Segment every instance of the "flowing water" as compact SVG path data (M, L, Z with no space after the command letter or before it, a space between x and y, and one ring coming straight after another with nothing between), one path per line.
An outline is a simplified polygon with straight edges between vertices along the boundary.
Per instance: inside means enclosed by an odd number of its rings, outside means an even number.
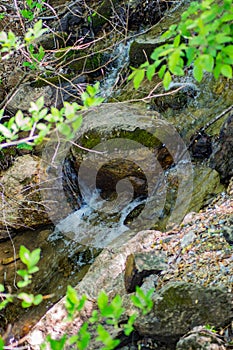
M14 238L14 249L10 241L1 243L0 259L2 263L0 267L0 273L6 287L14 293L15 287L16 269L24 267L19 261L17 253L21 244L25 244L29 250L41 247L41 254L40 271L36 274L30 289L35 293L50 294L55 294L43 303L40 307L25 311L20 308L9 307L4 315L0 315L2 329L9 323L14 324L12 332L15 336L22 336L41 316L45 311L64 295L68 284L75 286L85 274L96 256L104 247L108 246L117 238L131 231L130 223L133 218L139 216L145 205L145 198L141 197L133 198L128 196L128 191L124 199L124 193L120 195L121 200L118 205L110 198L106 201L100 201L101 193L97 190L89 192L88 200L83 201L81 207L75 210L68 216L57 224L55 228L51 226L37 230L24 231ZM212 116L221 111L231 103L230 94L224 93L224 86L219 85L213 86L213 82L208 76L204 79L205 89L200 90L191 77L186 78L186 93L187 97L184 108L179 111L169 104L169 100L164 101L168 104L164 107L165 103L160 103L159 99L151 103L149 107L163 112L163 116L179 128L184 135L190 137L190 132ZM101 82L101 90L106 98L111 97L122 69L128 64L128 53L130 42L118 45L113 54L116 58L112 67L105 80ZM163 215L160 202L158 206L156 216L157 218ZM177 80L170 88L176 88L185 82ZM158 198L163 191L158 192ZM108 204L110 209L105 209Z

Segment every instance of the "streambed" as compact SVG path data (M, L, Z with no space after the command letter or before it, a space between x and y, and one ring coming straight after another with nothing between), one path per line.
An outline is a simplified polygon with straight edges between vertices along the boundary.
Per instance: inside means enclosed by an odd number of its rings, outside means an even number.
M94 212L83 202L81 209L75 211L75 205L73 205L71 214L58 225L55 231L53 225L39 230L20 232L13 238L16 256L22 243L31 250L38 247L42 248L42 259L40 265L40 271L36 275L32 287L37 293L48 294L56 292L55 296L45 302L40 307L26 311L19 308L10 307L2 319L3 330L8 322L14 325L12 333L14 337L22 336L54 302L64 295L67 284L76 285L88 269L94 258L105 245L95 243L88 241L90 237L89 227L83 227L89 234L84 234L85 240L81 242L88 245L90 249L79 245L80 241L72 234L81 230L79 225L80 219L85 217L88 223L91 215L93 219L91 226L99 229L102 224L106 231L111 230L113 234L126 233L128 229L125 221L135 206L144 205L146 198L138 196L132 200L124 212L115 214L107 224L99 221L104 218L99 216L98 211ZM231 102L232 92L230 82L222 81L216 84L207 75L203 84L192 86L193 82L189 76L185 82L192 88L187 89L176 97L164 97L153 99L145 106L140 102L135 108L149 112L157 118L159 113L163 119L174 124L188 145L192 133L219 112L228 107ZM199 188L196 183L196 192L204 191L204 198L202 202L198 197L192 198L191 204L195 202L196 206L192 206L192 210L197 210L218 193L224 191L224 187L220 184L217 174L212 175L207 165L207 159L202 159L202 166L206 171L206 176L200 176L201 172L197 171L196 176L199 180ZM1 242L1 277L6 286L14 291L14 285L15 269L20 267L19 259L14 264L14 252L11 242ZM136 98L141 99L144 93L150 91L150 85L146 81L138 92L132 91L132 85L126 84L121 91L113 94L112 99L123 103L126 99ZM111 86L115 84L115 80L121 67L116 65L114 74L110 75L111 84L107 80L103 86L107 97L111 96ZM220 121L216 128L211 128L212 136L216 137L219 131ZM109 120L118 117L116 110L114 114L104 111L105 115L109 116ZM166 211L170 212L169 198L165 197ZM170 195L173 201L177 198L171 187ZM96 126L102 117L96 111ZM94 191L92 199L95 202L98 192ZM209 184L211 176L215 178L215 183ZM124 104L119 104L118 108L124 110ZM95 146L102 140L97 137ZM132 112L130 118L136 123ZM125 44L124 50L128 50L129 46ZM171 183L177 184L173 177ZM127 63L127 56L122 56ZM167 160L168 153L163 156ZM159 208L159 216L163 209ZM176 84L183 83L177 80ZM160 142L159 148L164 143ZM149 223L146 228L151 228ZM115 223L117 218L119 224ZM201 180L205 177L205 182ZM58 231L63 231L62 235Z

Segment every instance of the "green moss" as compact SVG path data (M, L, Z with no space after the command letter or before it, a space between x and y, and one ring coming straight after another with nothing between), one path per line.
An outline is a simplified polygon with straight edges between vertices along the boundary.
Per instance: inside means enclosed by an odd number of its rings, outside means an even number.
M72 57L72 59L69 64L69 68L74 71L77 72L82 72L95 70L102 66L104 62L103 61L103 55L100 53L94 53L89 55L85 54L79 55L81 54L79 54L74 57Z
M50 84L58 86L59 84L63 83L67 83L67 80L70 80L74 77L70 74L64 74L63 77L61 76L45 77L41 76L41 77L39 76L36 81L31 84L33 87L38 88L49 85Z

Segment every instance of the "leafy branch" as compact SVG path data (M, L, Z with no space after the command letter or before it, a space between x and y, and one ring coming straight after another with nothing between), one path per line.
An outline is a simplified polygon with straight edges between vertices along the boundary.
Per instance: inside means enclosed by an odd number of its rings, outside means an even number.
M99 92L99 83L97 83L93 86L87 86L87 90L81 96L84 105L73 103L64 102L64 107L59 110L52 106L49 114L48 108L44 107L44 96L40 97L36 102L31 102L29 110L30 115L24 115L20 109L17 113L7 121L0 124L0 137L1 141L0 145L0 149L15 145L29 149L40 143L53 132L55 129L68 139L72 139L82 123L82 117L81 112L86 111L88 107L100 105L104 99L96 96ZM19 136L22 131L29 132L28 136L22 139ZM3 108L0 112L0 122L4 117L4 111Z
M128 79L133 80L134 86L137 90L145 76L151 81L157 71L159 78L163 80L163 85L167 91L174 75L179 76L184 76L186 67L193 66L193 76L196 81L201 82L204 72L212 73L217 80L221 74L230 80L232 77L233 51L232 39L233 35L233 11L232 0L224 0L217 4L214 0L204 0L200 3L198 2L192 2L187 10L182 14L180 23L172 25L160 38L164 43L156 48L150 58L155 62L150 64L148 61L141 65L138 69L134 69Z

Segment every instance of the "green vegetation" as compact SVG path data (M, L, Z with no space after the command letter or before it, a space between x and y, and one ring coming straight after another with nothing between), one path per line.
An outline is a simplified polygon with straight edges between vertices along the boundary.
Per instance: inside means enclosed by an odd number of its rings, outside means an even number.
M43 4L46 1L44 0L36 1L30 0L26 0L26 2L25 9L21 10L20 12L21 14L24 18L29 20L32 21L38 13L44 11Z
M182 14L180 23L170 26L169 30L164 33L161 38L164 42L152 52L151 59L155 62L151 64L147 61L137 69L132 68L133 71L128 80L133 79L134 86L137 90L145 76L151 81L156 71L163 82L165 89L168 89L172 79L172 75L179 76L184 76L187 68L193 65L193 76L199 82L202 80L204 72L212 73L217 80L220 75L232 79L233 49L233 11L232 0L225 0L216 3L214 0L203 0L201 3L197 2L192 2L187 10Z
M99 83L97 83L93 86L87 86L86 92L84 92L81 96L84 105L73 103L64 102L64 107L59 110L52 106L49 114L48 108L44 108L44 99L42 95L35 103L31 101L31 106L29 109L30 116L24 116L20 110L12 117L7 121L0 125L0 131L1 143L0 148L10 147L8 146L16 145L20 148L25 148L29 149L33 146L40 143L55 129L62 135L66 137L66 139L72 139L82 123L82 116L80 113L90 107L99 105L104 99L100 97L96 97L96 95L99 91ZM25 131L29 133L28 137L22 139L18 138L21 131ZM4 117L4 111L3 108L0 112L0 118Z

